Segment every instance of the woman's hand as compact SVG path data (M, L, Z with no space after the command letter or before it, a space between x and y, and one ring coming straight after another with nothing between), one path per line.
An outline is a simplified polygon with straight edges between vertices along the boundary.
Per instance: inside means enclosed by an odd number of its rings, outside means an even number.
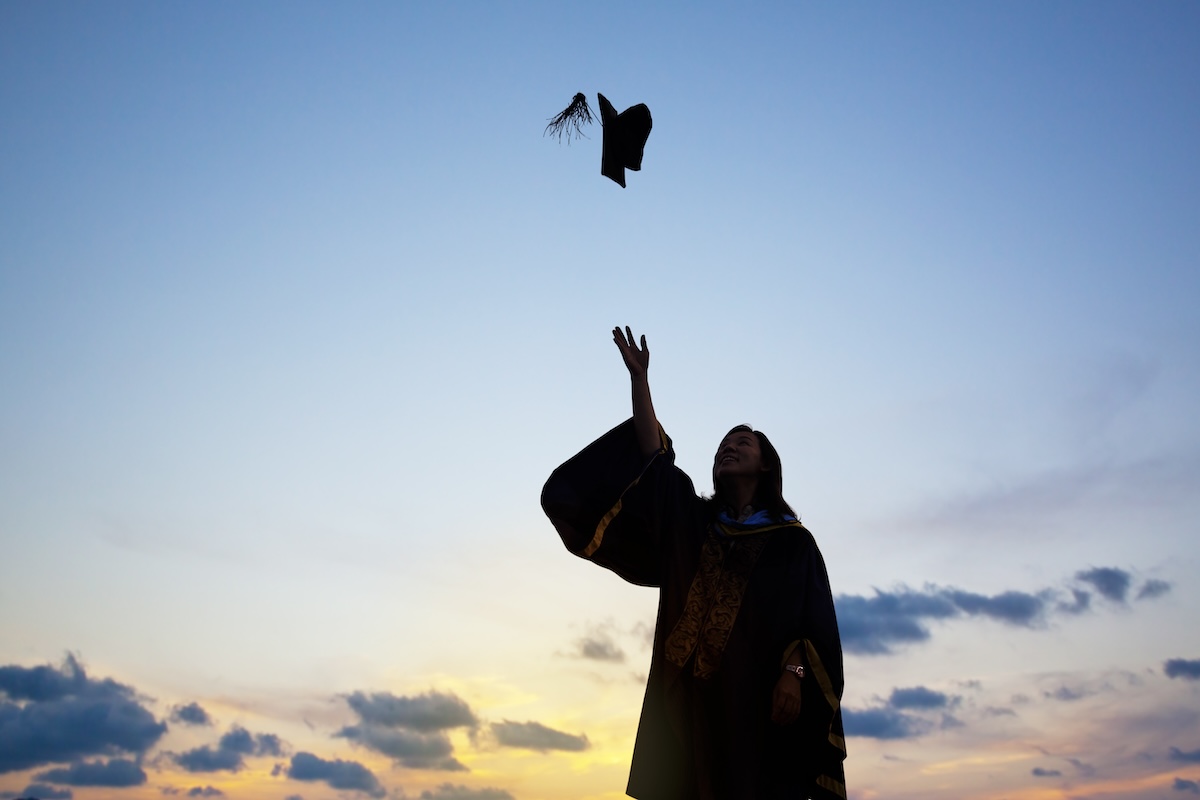
M649 352L644 334L641 338L640 349L635 343L634 337L629 327L622 332L620 326L613 328L613 339L620 350L631 377L633 418L639 448L643 456L649 458L663 447L650 393L648 378Z
M796 674L784 671L779 677L773 691L772 708L772 722L779 725L785 725L793 723L799 716L801 708L801 680Z
M628 325L623 333L619 326L613 329L613 338L619 349L632 379L645 378L647 374L650 354L646 342L645 334L640 337L640 350Z

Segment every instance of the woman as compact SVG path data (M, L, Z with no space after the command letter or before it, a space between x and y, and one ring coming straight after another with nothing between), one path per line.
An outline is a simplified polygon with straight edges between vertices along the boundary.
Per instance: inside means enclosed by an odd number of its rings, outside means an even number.
M843 682L840 641L824 562L812 538L783 499L780 459L766 436L741 425L725 436L713 460L714 497L699 498L689 477L675 467L671 442L656 420L647 379L649 352L643 335L639 348L629 327L612 331L632 379L633 419L613 429L554 471L543 490L542 505L570 552L610 569L631 583L659 587L659 605L652 660L627 789L628 795L643 800L753 800L846 798L842 763L846 753L839 708Z

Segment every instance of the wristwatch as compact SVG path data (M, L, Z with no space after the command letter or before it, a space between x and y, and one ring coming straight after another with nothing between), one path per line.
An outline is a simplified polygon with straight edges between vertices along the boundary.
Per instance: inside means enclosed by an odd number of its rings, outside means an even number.
M805 674L805 669L803 665L794 665L788 664L783 667L786 671L794 673L799 678L804 678Z

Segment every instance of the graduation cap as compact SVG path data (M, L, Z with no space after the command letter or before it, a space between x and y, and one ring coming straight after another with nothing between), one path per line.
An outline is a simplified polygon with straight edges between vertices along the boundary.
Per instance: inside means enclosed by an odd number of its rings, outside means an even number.
M603 134L601 173L625 188L625 169L640 171L645 145L652 127L652 117L646 104L638 104L618 113L604 95L597 93ZM584 136L582 126L594 121L595 117L583 93L577 93L568 107L551 119L543 134L557 135L560 139L565 135L569 142L572 135L577 137Z

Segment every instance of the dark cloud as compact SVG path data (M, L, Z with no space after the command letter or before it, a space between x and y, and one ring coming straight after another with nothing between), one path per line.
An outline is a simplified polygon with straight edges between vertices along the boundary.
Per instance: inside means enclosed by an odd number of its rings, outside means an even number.
M249 731L239 726L234 726L219 739L218 749L242 755L248 755L253 754L255 747L254 737Z
M880 739L894 739L915 738L928 732L932 727L929 722L918 717L887 707L859 710L843 707L843 722L846 735Z
M1189 792L1195 794L1200 795L1200 784L1196 781L1175 777L1172 786L1172 790L1180 792Z
M1136 596L1136 600L1151 599L1167 594L1172 589L1172 584L1163 580L1151 579L1145 582L1139 590Z
M21 793L11 792L0 792L0 800L14 800L21 798L28 800L71 800L74 794L71 790L38 783L30 783Z
M1073 758L1066 758L1067 762L1074 766L1079 773L1085 776L1091 776L1095 774L1096 768L1092 765L1079 759Z
M212 786L195 786L188 790L187 797L220 797L224 796L224 792Z
M374 774L360 763L338 759L325 760L307 752L301 752L293 755L287 774L293 780L312 782L324 782L332 788L340 790L361 792L375 798L383 798L387 793Z
M357 726L347 726L338 731L335 736L348 739L358 744L392 758L399 763L410 768L461 771L467 768L452 757L453 746L446 734L439 732L429 733L364 724Z
M1093 692L1084 688L1077 688L1069 687L1064 685L1051 692L1043 692L1043 696L1048 699L1053 699L1068 702L1077 701L1093 694Z
M1036 767L1031 770L1031 774L1035 777L1061 777L1062 773L1060 770L1054 769L1049 769L1038 767Z
M929 620L949 619L958 615L958 610L951 602L933 593L921 593L906 588L893 592L882 592L876 588L874 596L840 595L835 602L843 647L850 652L873 654L890 653L892 645L922 642L930 638L930 634L923 622Z
M1105 598L1114 602L1125 603L1133 579L1129 572L1117 568L1105 567L1101 567L1077 572L1075 578L1091 585Z
M1023 592L1007 591L991 597L959 590L944 590L946 594L960 610L971 616L984 616L1006 623L1021 626L1030 626L1039 621L1045 609L1045 598Z
M425 790L419 795L419 800L514 800L513 795L504 790L492 788L473 789L463 786L456 786L446 783L432 790Z
M198 703L194 702L185 705L173 707L170 717L171 721L191 725L207 726L212 724L212 718Z
M220 738L218 745L219 749L233 752L246 756L283 756L283 746L279 736L272 734L252 734L244 728L235 726Z
M1200 763L1200 749L1192 751L1183 751L1176 747L1170 747L1168 757L1170 761L1186 763Z
M284 800L304 800L303 796L296 794L288 795Z
M359 691L345 697L347 702L365 724L387 727L400 727L423 732L444 730L462 727L477 727L478 720L465 701L453 694L446 694L432 691L425 694L409 697L399 697L387 692L373 693L369 695Z
M1091 594L1086 591L1078 589L1072 589L1071 592L1074 599L1070 602L1059 602L1057 605L1057 610L1063 613L1074 615L1082 614L1091 608Z
M950 698L946 694L918 686L910 688L898 688L893 690L888 703L892 708L901 709L934 709L947 707L950 702Z
M37 774L35 778L52 783L74 786L113 787L129 787L142 785L146 782L147 776L143 769L134 761L126 759L112 759L108 761L76 762L65 768L56 768Z
M842 708L846 735L880 739L898 739L919 737L937 728L944 730L963 727L964 723L946 711L959 705L962 697L952 696L923 686L895 688L883 705L866 709Z
M1182 678L1186 680L1200 680L1200 659L1169 659L1164 664L1164 673L1170 678Z
M965 727L966 723L950 714L943 714L941 720L939 727L943 730L948 730Z
M83 667L73 655L68 655L62 668L57 668L47 665L29 668L12 665L0 667L0 690L12 700L17 701L48 702L85 694L96 688L97 682L88 679Z
M445 731L461 727L475 730L480 722L465 701L453 694L432 691L417 696L398 696L385 692L367 694L358 691L344 697L359 719L359 724L344 727L334 734L392 758L399 764L412 768L463 771L467 768L452 756L453 746Z
M870 655L891 654L897 646L921 643L931 638L930 625L935 622L967 617L981 617L1017 627L1042 628L1052 614L1080 615L1092 609L1091 592L1077 587L1047 588L1033 593L1013 590L987 595L952 587L927 586L921 591L902 586L892 591L873 590L872 596L840 595L835 598L843 647L846 652ZM1132 576L1129 572L1111 567L1101 567L1077 572L1074 577L1114 602L1124 603L1129 594ZM1147 581L1138 597L1150 597L1166 592L1170 585L1160 581Z
M537 722L514 722L506 720L491 725L491 729L500 745L510 747L530 749L542 752L551 750L580 751L586 750L590 745L586 735L574 735L555 730Z
M237 772L245 766L244 756L270 756L281 757L283 753L283 744L279 737L273 734L253 734L242 727L236 725L221 737L216 747L206 745L172 756L178 765L189 772L198 773L225 771Z
M88 677L84 668L74 656L68 656L61 668L42 666L29 668L9 665L0 668L0 694L9 699L0 701L0 774L89 757L126 753L139 757L155 744L168 728L141 704L133 689L109 679L97 680Z
M623 650L610 638L604 635L597 634L578 640L579 656L586 659L620 663L625 661L626 656Z
M235 772L244 767L244 762L241 754L234 751L224 750L206 745L175 755L174 759L178 765L188 772L197 773L204 773L222 771L228 771Z
M868 654L884 654L892 652L892 646L925 641L931 637L926 622L932 620L944 620L962 616L985 616L1008 624L1030 627L1041 621L1046 605L1044 597L1014 591L988 596L956 589L929 588L920 592L905 587L893 592L884 592L876 589L873 597L842 595L835 600L843 646L847 651Z

